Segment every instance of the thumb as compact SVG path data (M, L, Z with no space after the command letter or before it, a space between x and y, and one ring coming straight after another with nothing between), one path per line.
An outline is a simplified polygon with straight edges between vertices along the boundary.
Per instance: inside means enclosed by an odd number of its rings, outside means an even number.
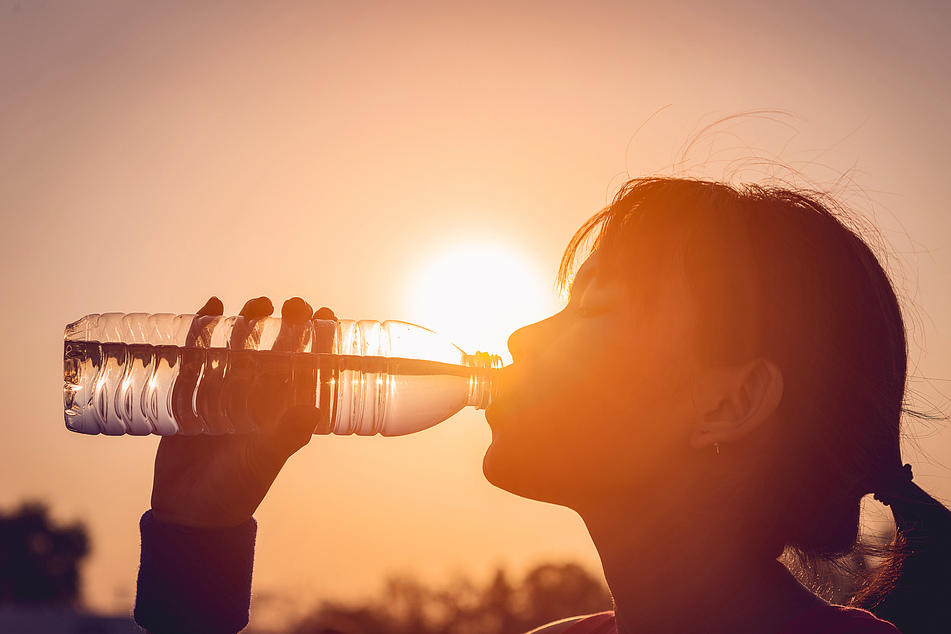
M291 407L286 410L279 421L275 432L274 447L285 459L307 444L310 440L320 420L320 409L310 405L300 404Z
M286 410L275 428L270 432L254 435L247 448L248 454L248 465L254 477L269 484L275 478L289 457L309 442L311 436L320 419L319 411L316 407L305 405L297 405Z

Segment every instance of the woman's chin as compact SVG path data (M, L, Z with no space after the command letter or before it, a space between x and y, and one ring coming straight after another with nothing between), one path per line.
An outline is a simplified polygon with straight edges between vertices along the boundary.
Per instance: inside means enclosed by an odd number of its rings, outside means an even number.
M550 477L546 476L546 470L525 460L524 455L516 456L507 451L504 444L494 437L483 459L483 472L488 482L497 487L518 496L538 501L561 504L559 492L562 488Z
M525 473L518 460L505 450L504 446L493 433L493 439L486 452L483 459L483 472L488 482L497 487L514 494L523 496L526 483Z

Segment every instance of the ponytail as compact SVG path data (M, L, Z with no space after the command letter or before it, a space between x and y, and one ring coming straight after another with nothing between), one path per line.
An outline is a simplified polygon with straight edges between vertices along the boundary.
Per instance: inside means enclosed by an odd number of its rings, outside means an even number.
M913 482L910 464L906 465L889 480L876 487L875 498L891 508L895 520L896 532L888 557L876 570L873 577L851 602L855 605L871 610L878 616L893 623L905 634L931 633L948 630L951 625L951 511Z

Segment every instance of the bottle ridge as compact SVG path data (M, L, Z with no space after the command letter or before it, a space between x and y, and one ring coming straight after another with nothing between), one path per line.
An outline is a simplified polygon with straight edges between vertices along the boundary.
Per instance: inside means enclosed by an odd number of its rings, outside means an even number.
M467 406L486 409L497 390L496 371L501 365L499 357L485 353L467 354L431 330L399 321L316 320L297 326L269 316L255 321L237 317L131 313L91 314L67 326L64 338L64 413L67 429L85 434L146 435L251 433L273 427L287 408L300 403L319 406L322 415L314 434L403 435L432 427Z

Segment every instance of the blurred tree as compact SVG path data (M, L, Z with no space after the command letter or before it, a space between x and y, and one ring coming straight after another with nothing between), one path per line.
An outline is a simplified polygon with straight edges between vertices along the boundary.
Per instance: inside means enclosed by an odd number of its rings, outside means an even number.
M481 607L483 621L486 631L511 632L520 625L521 619L515 614L515 606L516 594L515 590L509 582L504 570L499 569L490 583L483 592Z
M491 581L481 588L462 578L444 589L434 590L410 578L401 577L389 579L381 597L364 605L350 606L326 601L304 620L287 630L288 634L521 634L545 623L565 617L610 609L612 604L609 594L602 581L577 564L548 564L533 568L517 588L510 583L504 570L498 570Z
M523 610L524 615L538 624L544 624L568 616L593 613L611 609L612 601L603 583L594 577L578 564L544 564L537 567L528 574L520 591L527 605Z
M79 601L80 579L80 565L89 551L89 542L86 527L80 523L62 527L55 526L50 520L47 505L37 502L23 504L19 509L11 514L0 513L0 605L74 605Z

